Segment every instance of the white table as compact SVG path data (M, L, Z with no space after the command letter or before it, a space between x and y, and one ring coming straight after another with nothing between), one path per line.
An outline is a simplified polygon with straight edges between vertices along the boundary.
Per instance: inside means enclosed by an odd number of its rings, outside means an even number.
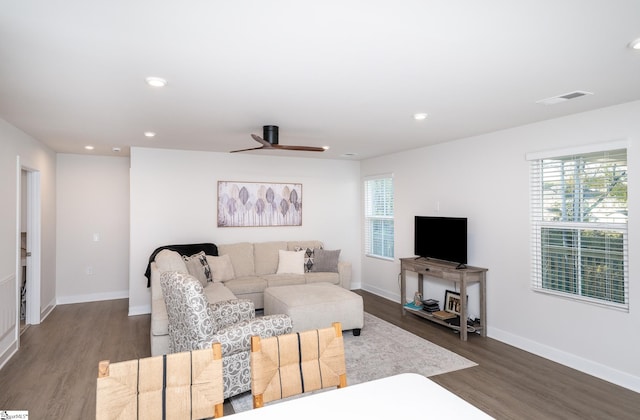
M271 404L264 407L230 415L234 419L258 419L263 420L276 419L280 420L287 419L345 419L362 420L386 418L391 419L437 419L441 420L464 419L490 419L490 416L434 382L421 375L412 373L405 373L381 379L317 393L299 398Z

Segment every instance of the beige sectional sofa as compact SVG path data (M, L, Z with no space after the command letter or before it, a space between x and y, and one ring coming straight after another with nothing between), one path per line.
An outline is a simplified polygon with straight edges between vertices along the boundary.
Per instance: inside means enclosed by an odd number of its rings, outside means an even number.
M218 244L218 257L206 256L214 280L205 283L204 291L210 303L233 299L251 299L256 309L264 308L264 291L267 287L324 282L338 285L348 290L351 282L351 263L337 260L338 251L325 251L321 241L310 241L278 241L255 243L246 242L230 244ZM156 255L155 259L151 264L151 328L150 335L152 356L166 354L169 348L168 319L160 284L160 272L168 271L190 272L178 252L165 250ZM323 260L314 261L318 256L308 254L315 249L323 249L320 253ZM300 253L304 253L303 267L298 268ZM316 271L317 266L328 271ZM295 262L295 266L291 267L291 262Z

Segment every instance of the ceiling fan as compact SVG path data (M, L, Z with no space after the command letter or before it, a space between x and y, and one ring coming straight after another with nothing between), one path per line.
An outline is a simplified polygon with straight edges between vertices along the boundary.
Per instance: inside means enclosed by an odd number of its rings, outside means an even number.
M251 148L231 151L231 153L263 149L284 150L303 151L324 152L326 149L322 147L283 145L278 144L278 126L272 125L265 125L263 128L263 138L255 134L251 134L251 137L263 146Z

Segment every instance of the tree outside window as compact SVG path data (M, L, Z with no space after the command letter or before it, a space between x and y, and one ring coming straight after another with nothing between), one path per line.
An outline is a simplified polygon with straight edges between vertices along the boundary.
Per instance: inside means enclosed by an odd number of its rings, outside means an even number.
M628 307L627 250L627 168L626 149L536 160L532 162L532 212L534 232L533 256L534 264L534 288L545 291L552 291L615 306Z

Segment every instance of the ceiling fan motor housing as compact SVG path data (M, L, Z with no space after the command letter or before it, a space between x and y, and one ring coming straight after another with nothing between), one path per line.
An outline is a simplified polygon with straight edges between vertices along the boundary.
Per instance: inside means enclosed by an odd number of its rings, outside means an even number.
M278 143L278 126L272 125L267 125L263 126L263 139L273 145L277 145Z

